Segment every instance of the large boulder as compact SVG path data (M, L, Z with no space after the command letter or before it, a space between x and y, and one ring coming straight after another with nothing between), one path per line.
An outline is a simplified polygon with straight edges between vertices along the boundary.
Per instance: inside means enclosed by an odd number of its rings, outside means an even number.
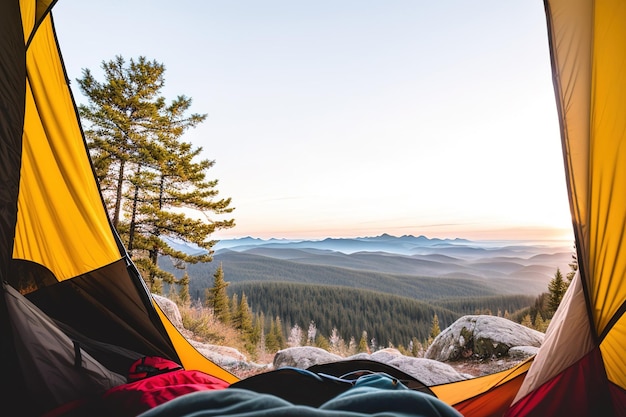
M328 363L343 360L342 357L331 353L323 349L311 346L307 346L303 347L297 347L287 348L279 351L274 355L273 366L277 369L283 367L293 367L301 369L306 369L314 365Z
M526 327L504 318L484 315L471 315L462 317L438 335L425 353L425 358L432 359L443 362L467 359L476 359L499 358L508 355L510 349L514 347L527 346L538 348L543 341L544 334L535 330ZM515 353L520 354L520 350Z
M157 294L152 294L153 299L154 299L163 312L177 329L180 331L184 329L182 318L180 311L178 307L175 302L165 297L161 296Z
M237 364L242 362L246 362L247 360L246 356L234 348L209 344L200 342L190 339L187 340L204 356L214 362L224 366Z
M454 382L471 378L474 376L460 373L455 369L449 365L445 363L430 359L405 356L399 356L385 363L401 370L414 377L421 382L428 386Z

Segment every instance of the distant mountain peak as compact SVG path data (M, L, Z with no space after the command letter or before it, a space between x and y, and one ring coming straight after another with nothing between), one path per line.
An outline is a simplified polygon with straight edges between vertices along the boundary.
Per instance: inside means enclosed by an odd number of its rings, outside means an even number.
M397 254L411 255L430 247L458 246L471 243L471 241L463 239L451 239L429 238L423 235L416 236L408 234L397 237L387 233L376 236L362 237L335 238L329 237L322 239L301 240L282 238L263 239L251 237L240 238L220 241L214 246L214 250L227 249L241 251L257 247L272 248L282 248L313 249L341 252L346 254L358 252L383 252Z

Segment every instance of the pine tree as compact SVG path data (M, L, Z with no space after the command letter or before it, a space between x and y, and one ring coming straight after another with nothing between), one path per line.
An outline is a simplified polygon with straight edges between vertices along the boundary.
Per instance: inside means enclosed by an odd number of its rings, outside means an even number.
M150 284L150 291L155 294L162 295L163 293L163 283L161 279L154 279Z
M422 357L424 352L423 346L421 342L415 337L414 336L411 340L411 352L412 356L417 357Z
M214 283L212 288L206 290L206 305L213 310L215 317L223 323L228 324L231 322L231 313L229 304L229 300L226 288L228 287L229 283L225 281L222 265L220 263L214 274Z
M196 161L202 150L180 140L182 135L205 120L206 115L187 113L191 105L191 99L181 95L168 104L162 94L165 67L161 64L141 57L128 63L119 55L114 60L102 63L105 81L98 82L88 69L83 70L83 78L77 80L82 91L88 98L90 104L79 106L79 112L86 125L85 134L104 199L114 226L124 241L129 254L142 273L149 286L158 278L172 285L175 281L174 275L159 268L158 255L166 255L175 259L177 266L184 267L185 263L208 262L211 258L211 248L215 242L207 238L216 230L233 227L235 221L215 219L207 221L183 213L194 211L205 216L231 214L230 199L217 199L217 180L206 180L206 171L214 165L214 161L206 160ZM163 237L181 239L205 249L203 253L192 255L173 249Z
M435 313L433 318L431 327L430 332L429 334L432 339L437 338L435 337L441 333L441 331L439 325L439 321L436 313Z
M184 304L188 303L190 301L189 290L189 282L190 278L186 271L184 275L180 280L178 280L179 289L178 296L181 302Z
M576 249L574 246L574 252L572 255L572 262L567 265L570 267L570 271L566 274L567 283L565 284L569 287L575 275L578 270L578 265L577 258Z
M535 329L541 332L545 332L547 329L549 322L550 321L545 321L540 313L536 313L538 314L535 316L534 325L534 329Z
M237 320L238 325L237 329L241 331L245 335L249 335L252 331L252 314L249 307L245 293L242 293L237 312Z
M234 293L231 300L230 301L230 321L232 326L236 328L240 327L239 326L238 317L237 315L239 303L238 294Z
M262 317L258 313L254 316L252 329L249 340L255 345L258 345L261 335L263 327Z
M567 286L563 279L562 275L558 267L554 277L550 282L548 288L549 292L548 299L548 306L550 317L555 313L565 293Z
M282 349L286 347L286 343L283 331L283 326L280 317L276 316L275 321L275 325L274 329L276 340L278 347L278 349Z
M250 335L249 339L250 343L254 348L250 353L255 361L257 358L262 356L265 352L265 346L264 317L263 313L258 313L255 315L253 329Z
M270 328L265 337L265 346L268 352L275 353L280 349L276 334L276 330L275 329L276 325L273 319L270 323Z
M363 330L357 349L358 353L367 353L371 352L369 350L367 338L367 332Z
M100 185L110 208L113 225L117 227L120 221L124 190L128 184L128 170L132 171L142 158L141 153L150 141L150 135L156 128L164 102L158 95L164 84L164 66L154 61L150 62L141 56L137 61L131 59L129 67L121 56L117 56L114 60L102 63L101 67L104 72L105 82L101 83L96 80L89 69L83 69L83 78L77 80L81 90L88 99L90 105L79 105L81 120L89 122L85 134Z
M282 324L280 318L277 316L270 324L270 329L266 336L266 347L269 352L276 352L281 349L285 348L285 343L284 336L282 330Z
M315 346L319 348L323 349L327 351L330 351L330 344L328 340L322 334L318 334L316 337L315 342Z
M526 314L523 318L521 324L526 327L533 329L534 327L532 323L531 317L530 314Z

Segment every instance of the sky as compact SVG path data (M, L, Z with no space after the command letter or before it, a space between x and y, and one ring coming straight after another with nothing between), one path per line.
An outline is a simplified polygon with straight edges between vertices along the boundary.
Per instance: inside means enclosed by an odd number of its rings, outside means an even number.
M444 238L493 239L564 239L573 241L554 92L552 85L545 17L542 0L473 1L379 0L179 0L175 2L136 0L89 2L81 0L59 0L53 11L60 47L76 101L86 103L75 81L86 67L101 81L100 64L121 54L127 61L142 56L166 65L164 95L170 101L182 94L193 99L192 112L207 114L207 120L182 138L203 149L202 157L216 161L207 176L218 180L219 197L231 197L236 227L216 232L213 237L308 238L376 236L383 233Z

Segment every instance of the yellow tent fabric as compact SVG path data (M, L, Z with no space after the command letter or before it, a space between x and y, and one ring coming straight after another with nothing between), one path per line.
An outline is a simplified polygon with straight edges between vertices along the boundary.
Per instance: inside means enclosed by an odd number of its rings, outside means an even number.
M626 253L623 246L626 240L626 81L626 3L619 0L545 0L556 99L560 120L564 158L577 251L579 272L549 327L544 343L517 396L510 415L533 415L541 409L569 410L569 415L593 415L603 413L623 416L626 411L626 361L624 357L626 339L624 311L626 307ZM590 395L563 397L558 388L568 383L573 390L587 383ZM562 402L561 408L549 404Z
M430 387L437 397L447 403L452 405L466 417L479 416L491 416L502 415L509 407L522 382L527 371L533 362L533 357L510 369L489 375L457 382Z
M160 356L182 364L186 368L205 372L231 383L238 379L200 354L175 328L155 304L110 222L97 184L56 39L51 11L56 2L52 0L7 0L0 3L0 279L15 289L72 336L73 341L116 374L125 375L136 356ZM58 405L38 396L36 387L41 385L40 376L25 372L19 362L18 333L11 331L11 317L2 291L0 299L0 351L7 365L0 375L0 400L3 410L21 410L21 415L35 415Z
M14 245L13 258L31 261L46 266L59 281L77 276L120 259L121 255L111 231L89 160L85 156L85 148L80 127L55 40L50 15L46 14L30 42L27 53L26 105L25 114L18 216ZM29 6L35 6L35 2L22 2Z

